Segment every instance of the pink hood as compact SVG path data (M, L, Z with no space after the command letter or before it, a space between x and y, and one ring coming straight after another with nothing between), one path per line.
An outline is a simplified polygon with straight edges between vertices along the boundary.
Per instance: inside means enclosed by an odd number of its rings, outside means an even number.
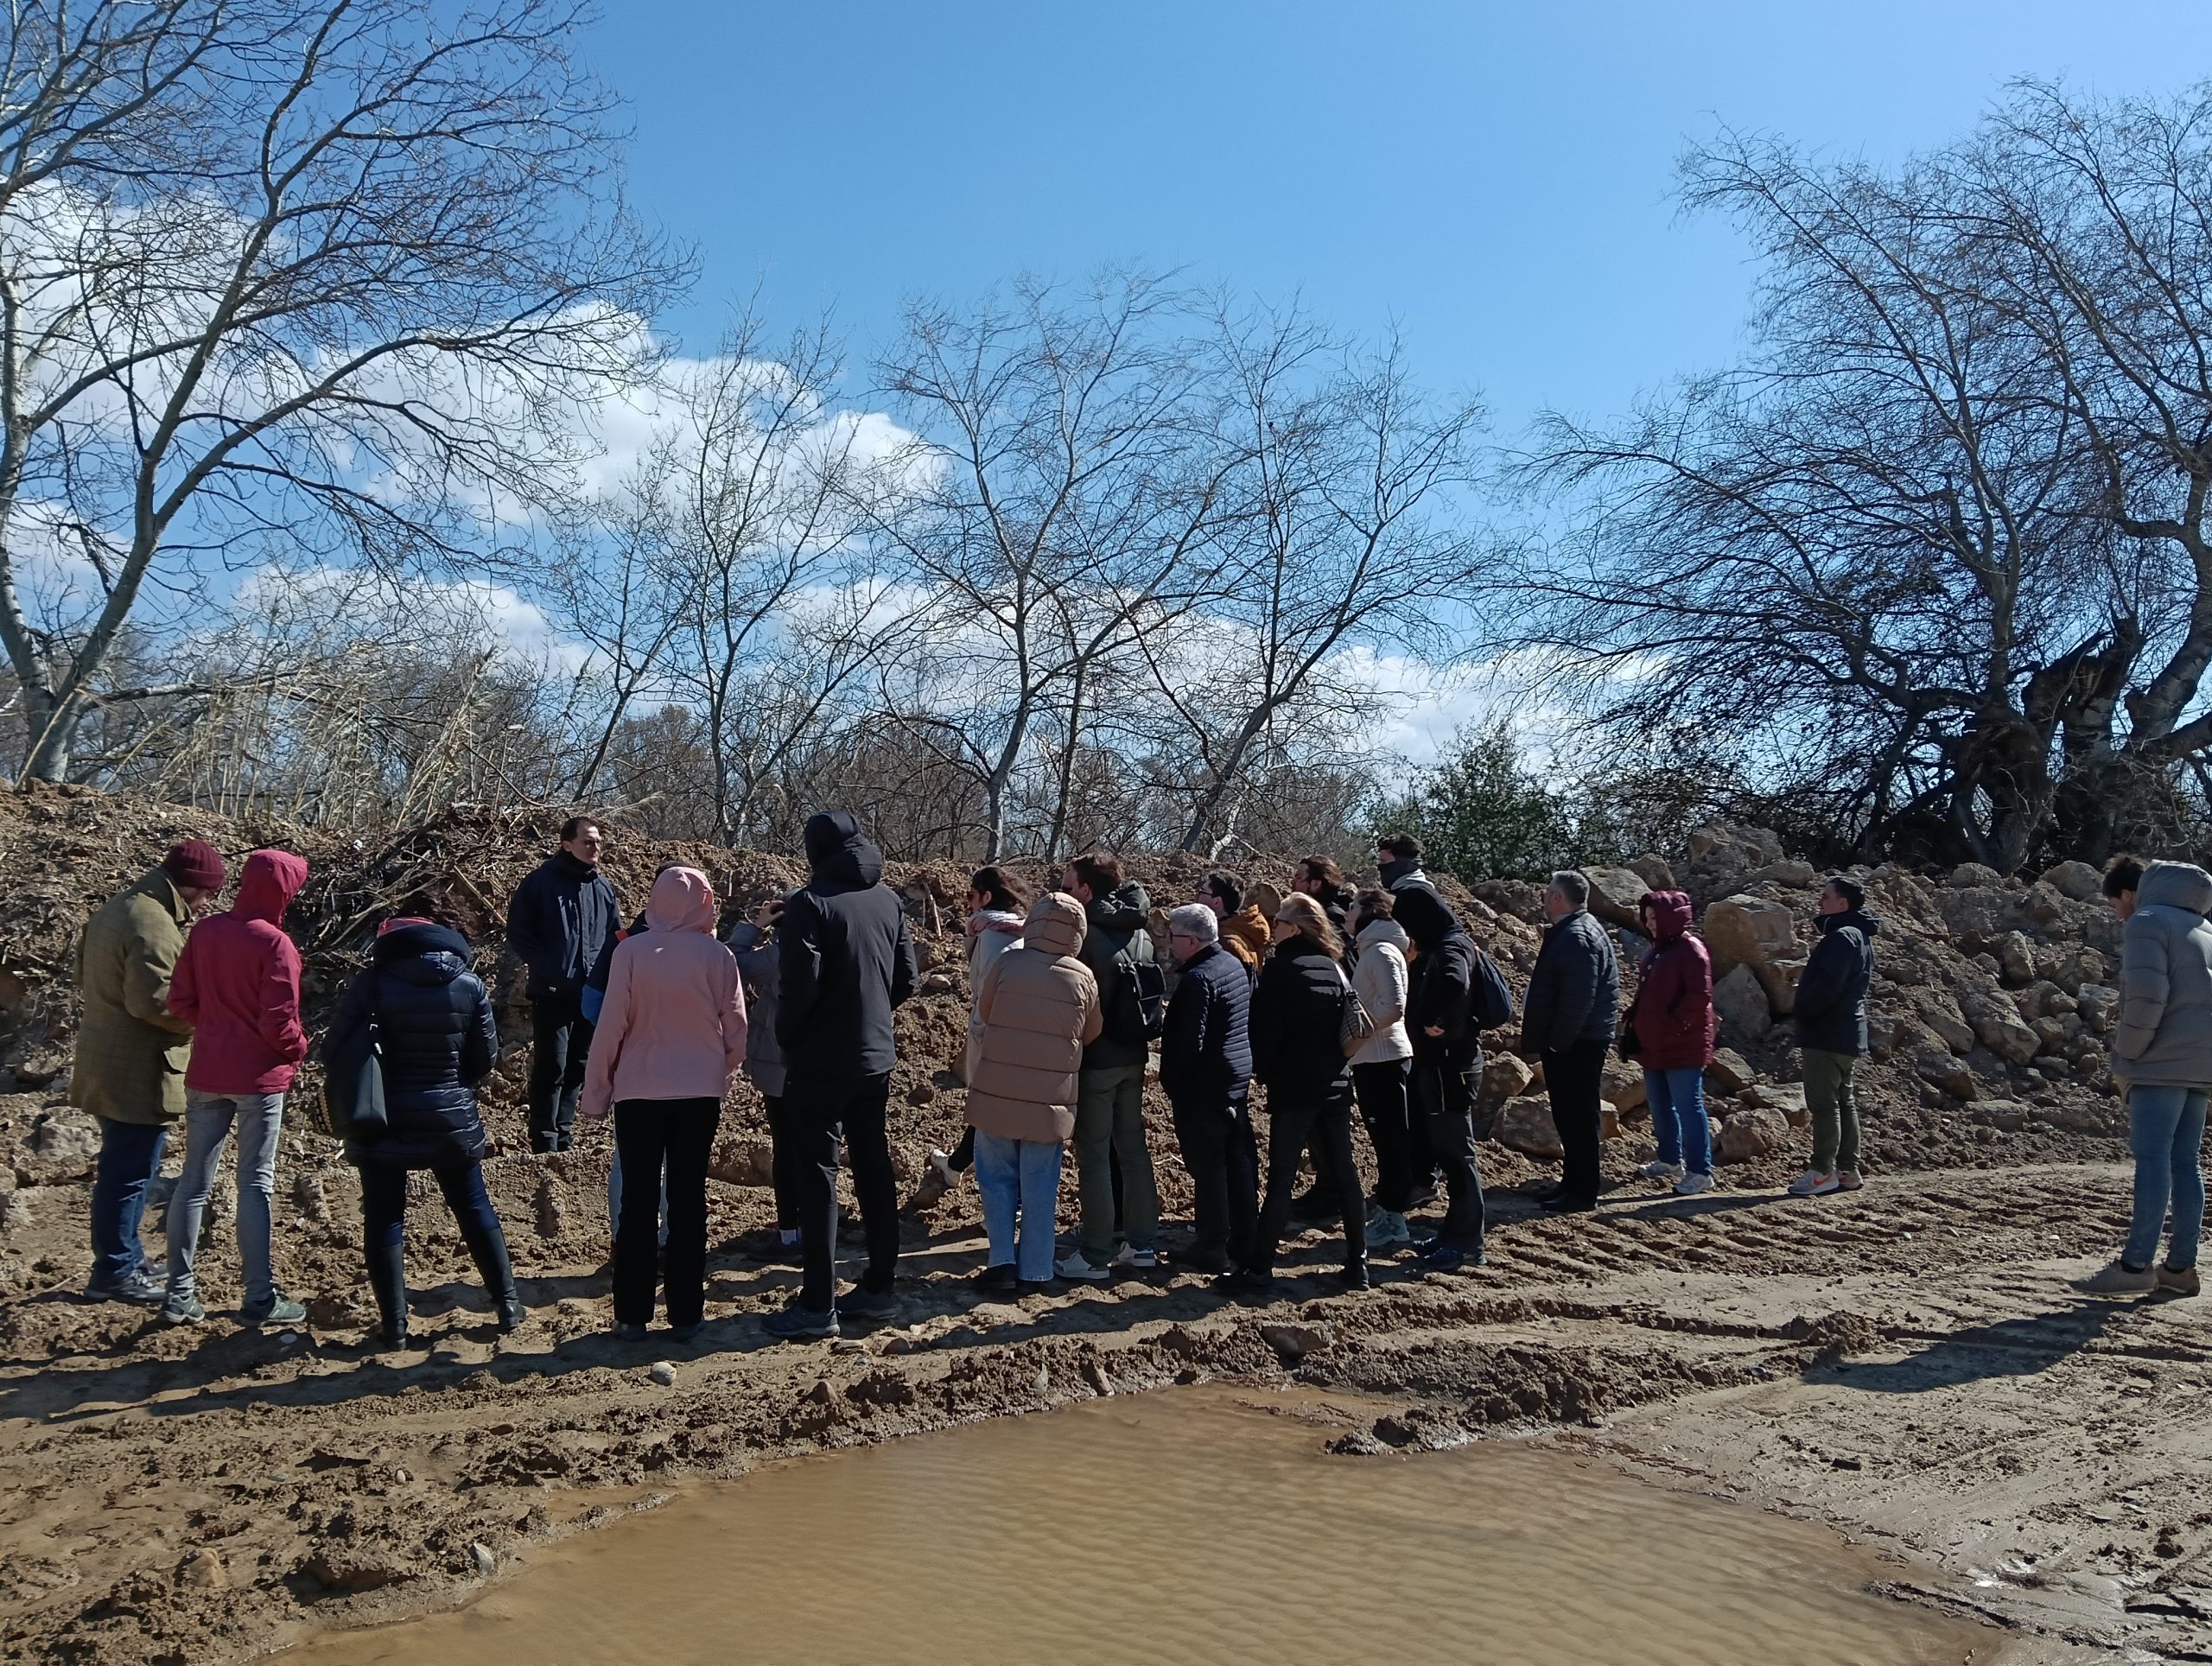
M707 876L696 868L673 866L663 871L654 881L645 913L651 932L698 932L712 933L716 909L715 897Z

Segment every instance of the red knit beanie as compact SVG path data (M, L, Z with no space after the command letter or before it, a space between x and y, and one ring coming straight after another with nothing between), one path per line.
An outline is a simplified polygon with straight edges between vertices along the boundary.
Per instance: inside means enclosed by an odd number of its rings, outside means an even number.
M215 892L221 888L226 877L226 865L221 854L214 846L200 839L187 839L171 846L160 866L176 885Z

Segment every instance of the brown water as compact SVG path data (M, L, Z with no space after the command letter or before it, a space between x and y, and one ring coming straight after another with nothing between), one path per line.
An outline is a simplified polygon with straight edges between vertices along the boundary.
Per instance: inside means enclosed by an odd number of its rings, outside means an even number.
M1486 1666L1842 1666L1991 1661L1996 1636L1860 1593L1880 1564L1816 1526L1647 1485L1591 1459L1494 1444L1419 1456L1327 1456L1322 1431L1216 1390L1105 1400L796 1462L689 1494L654 1512L535 1554L531 1566L463 1610L388 1628L320 1638L291 1656L321 1666L402 1661L452 1666L696 1666L729 1662L1482 1662Z

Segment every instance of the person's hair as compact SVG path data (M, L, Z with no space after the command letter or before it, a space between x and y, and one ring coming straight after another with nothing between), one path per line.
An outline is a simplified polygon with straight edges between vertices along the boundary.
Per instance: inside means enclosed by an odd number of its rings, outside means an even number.
M1105 896L1119 887L1122 882L1122 869L1116 859L1096 852L1072 857L1066 865L1077 880L1096 896Z
M604 824L595 817L589 814L569 817L562 824L559 836L561 843L564 844L574 841L583 828L588 826L604 836Z
M1395 893L1379 887L1370 887L1359 891L1355 899L1354 907L1370 919L1389 919L1395 915Z
M1218 942L1218 922L1212 911L1201 903L1179 905L1167 912L1166 922L1170 933L1190 936L1204 943L1211 944Z
M1419 862L1422 854L1422 848L1418 839L1409 835L1398 833L1379 836L1376 843L1378 850L1387 852L1394 859Z
M1024 887L996 865L978 868L970 876L969 889L984 894L988 907L1011 913L1020 913L1026 906L1027 900Z
M1243 887L1234 875L1224 870L1213 870L1205 876L1202 889L1220 900L1228 912L1234 913L1243 908L1244 894Z
M1334 859L1325 855L1310 855L1302 858L1299 865L1306 869L1309 878L1319 880L1333 893L1342 887L1343 878L1340 867Z
M2102 893L2108 898L2116 898L2125 893L2138 891L2146 866L2139 857L2122 853L2113 857L2105 868L2102 881Z
M1275 917L1278 921L1288 919L1300 935L1322 947L1333 958L1342 958L1343 943L1319 901L1304 893L1294 893L1284 898Z
M417 919L449 929L467 938L468 935L462 919L445 895L417 892L410 895L387 918Z
M1847 875L1838 874L1827 876L1826 887L1834 891L1853 909L1861 908L1865 900L1864 887Z
M1558 889L1569 904L1577 908L1586 906L1590 891L1589 880L1579 870L1555 870L1551 876L1550 884Z

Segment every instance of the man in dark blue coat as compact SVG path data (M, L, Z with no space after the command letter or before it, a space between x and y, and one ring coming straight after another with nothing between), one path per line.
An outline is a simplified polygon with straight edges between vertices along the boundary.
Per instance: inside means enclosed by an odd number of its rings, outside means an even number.
M1601 1100L1604 1065L1616 1036L1620 989L1618 960L1607 929L1587 911L1589 880L1578 870L1554 872L1544 898L1550 921L1533 971L1523 1006L1522 1051L1541 1053L1554 1122L1564 1150L1561 1185L1539 1200L1548 1208L1572 1213L1594 1210L1600 1185Z
M583 1013L584 986L601 952L620 931L617 893L596 866L605 843L600 823L582 816L563 823L560 848L518 884L509 910L508 944L528 968L527 992L532 1008L533 1052L527 1095L532 1151L558 1151L573 1146L576 1106L583 1084L593 1027Z
M1414 945L1405 1021L1414 1049L1408 1086L1414 1117L1425 1133L1427 1156L1442 1167L1448 1196L1446 1212L1435 1237L1417 1246L1423 1270L1446 1274L1484 1264L1485 1218L1472 1110L1482 1066L1480 1036L1472 1003L1477 946L1440 893L1419 876L1402 881L1394 890L1393 917Z
M849 812L830 811L810 817L803 831L810 880L788 898L779 926L779 1001L773 1027L785 1059L785 1116L801 1147L793 1166L804 1271L800 1295L792 1305L765 1321L772 1335L799 1337L838 1335L841 1316L872 1319L889 1314L899 1236L897 1193L886 1127L890 1078L896 1059L893 1012L912 995L919 978L917 957L899 897L881 881L884 858ZM841 1141L853 1174L867 1246L868 1267L857 1286L841 1298L836 1291L836 1180Z
M1195 1190L1196 1234L1190 1248L1176 1257L1180 1264L1218 1275L1246 1263L1254 1248L1258 1215L1257 1153L1249 1107L1249 1084L1254 1065L1248 1027L1252 978L1243 963L1220 947L1216 914L1202 903L1177 907L1168 914L1168 948L1182 970L1164 1019L1160 1080L1172 1104L1179 1142Z

